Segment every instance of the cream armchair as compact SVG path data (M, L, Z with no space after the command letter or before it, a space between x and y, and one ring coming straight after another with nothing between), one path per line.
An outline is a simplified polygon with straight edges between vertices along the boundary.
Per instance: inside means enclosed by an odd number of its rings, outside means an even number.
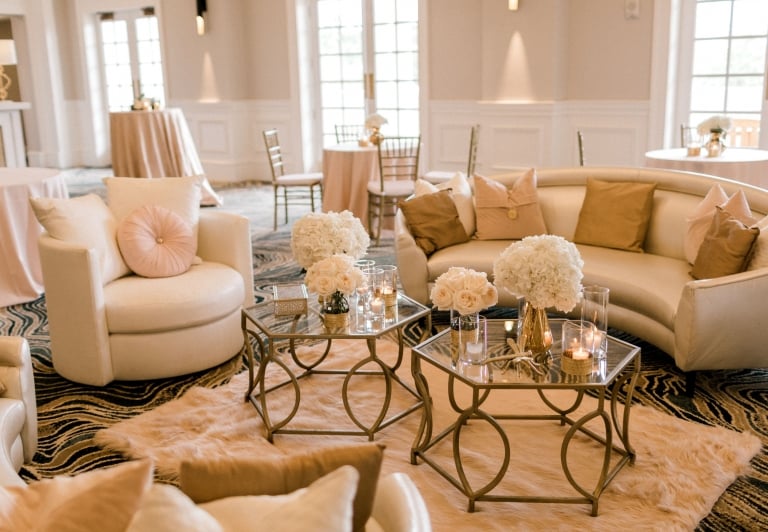
M26 485L17 473L24 462L30 462L36 452L38 439L37 428L37 413L33 372L29 347L25 338L13 336L0 336L0 383L5 390L0 396L0 486Z
M54 368L65 378L80 383L101 386L115 380L141 380L176 376L211 368L235 356L243 346L240 325L241 307L253 305L253 272L249 222L247 218L231 213L202 209L199 214L197 255L203 260L183 274L165 278L146 278L130 274L107 283L103 282L98 251L84 245L53 238L45 232L39 239Z

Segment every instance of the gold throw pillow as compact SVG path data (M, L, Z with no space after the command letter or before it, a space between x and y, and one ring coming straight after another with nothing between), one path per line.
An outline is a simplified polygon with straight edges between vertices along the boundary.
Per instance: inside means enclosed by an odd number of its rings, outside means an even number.
M718 206L711 225L700 247L691 272L692 276L697 279L715 278L744 271L751 257L752 249L760 231L757 227L747 227L733 215Z
M456 244L466 242L469 238L461 221L450 190L443 190L434 193L414 197L405 201L399 202L399 206L405 218L406 223L417 244L428 256L440 249Z
M476 215L476 237L481 240L498 240L521 239L527 236L533 236L548 233L538 201L536 173L533 167L519 178L508 188L501 182L478 175L474 175Z

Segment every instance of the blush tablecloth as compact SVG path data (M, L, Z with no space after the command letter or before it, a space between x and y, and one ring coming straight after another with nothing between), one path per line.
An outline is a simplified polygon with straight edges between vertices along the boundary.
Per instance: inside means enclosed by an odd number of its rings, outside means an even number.
M181 108L170 108L162 110L133 111L110 113L110 131L113 175L120 177L156 178L163 177L202 176L202 205L222 205L222 199L213 189L207 180L190 131Z
M686 148L676 148L674 149L663 149L650 151L645 154L645 164L649 167L688 171L718 176L765 188L768 188L768 151L764 150L748 148L728 148L718 157L706 157L706 150L702 150L702 155L688 157Z
M368 200L367 188L369 180L379 180L378 156L377 148L372 146L363 147L349 143L325 148L323 152L323 212L350 210L362 223L367 230Z
M69 198L68 191L65 179L58 170L41 168L0 168L0 308L37 299L44 291L38 244L38 239L43 230L36 218L29 202L29 197Z

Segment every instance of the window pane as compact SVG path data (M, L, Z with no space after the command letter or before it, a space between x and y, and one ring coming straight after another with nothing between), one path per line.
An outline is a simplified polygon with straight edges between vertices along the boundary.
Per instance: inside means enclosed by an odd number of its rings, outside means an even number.
M342 103L341 96L341 90L342 88L341 83L321 83L321 98L323 107L340 107Z
M390 53L382 54L380 53L375 55L377 79L381 81L397 80L397 71L396 54Z
M362 28L358 26L342 28L340 33L341 39L341 51L344 53L362 53L363 49L362 40Z
M764 35L768 34L768 3L764 0L739 0L734 3L733 16L733 25L732 34L736 36L747 35Z
M714 40L694 41L693 75L712 74L727 74L727 65L728 39L718 39Z
M725 96L725 77L715 77L707 78L695 77L692 79L691 102L691 111L701 111L720 112L724 110Z
M387 107L392 108L396 108L398 103L397 100L397 82L376 82L376 98L377 106L379 109Z
M328 54L336 54L340 52L340 40L338 37L338 31L335 27L331 29L321 29L318 34L319 40L319 52L321 55Z
M418 74L418 55L415 53L403 53L398 55L398 77L402 80L412 80L417 81L419 77Z
M732 40L731 47L729 72L732 74L762 74L765 69L765 62L766 42L766 38L742 38Z
M360 82L360 86L362 89L363 69L363 65L362 56L358 54L359 55L348 55L342 56L342 63L343 79L346 80L356 81Z
M375 23L382 23L386 22L388 23L395 22L396 18L395 3L391 0L375 0L373 4ZM415 4L419 3L414 1Z
M728 83L727 111L757 112L761 111L763 81L761 76L731 76Z
M716 2L699 2L696 9L695 38L718 37L728 36L730 31L731 5L731 1L718 1Z
M341 73L340 56L336 55L329 56L320 56L320 75L322 80L327 81L337 81L341 79Z
M398 87L399 107L403 109L418 109L419 105L419 87L417 82L400 82Z
M394 24L379 25L377 24L374 29L375 35L375 46L377 52L393 52L397 50L396 28Z
M419 113L415 110L403 110L398 113L398 123L400 134L406 136L415 136L419 134Z
M364 91L362 82L352 83L354 82L348 82L343 84L343 100L344 106L355 106L360 107L364 106Z
M397 19L401 22L418 22L418 2L415 0L397 0Z
M397 45L399 51L418 51L418 28L415 23L397 24Z

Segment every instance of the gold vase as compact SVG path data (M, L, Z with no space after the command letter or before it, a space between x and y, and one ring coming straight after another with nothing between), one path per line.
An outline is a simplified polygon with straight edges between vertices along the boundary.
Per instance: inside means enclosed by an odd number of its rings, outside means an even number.
M335 330L342 330L347 328L349 324L349 312L331 314L333 313L324 313L323 316L324 324L326 328L332 331Z
M710 137L705 146L707 150L707 157L719 157L726 148L724 141L725 131L721 129L712 129L710 132Z
M373 127L370 135L369 140L374 146L378 146L383 138L383 136L380 132L380 129L377 127Z
M553 342L552 333L547 319L546 309L536 308L529 304L525 307L525 312L522 318L522 325L519 330L520 338L520 342L524 350L531 351L534 358L547 354Z

